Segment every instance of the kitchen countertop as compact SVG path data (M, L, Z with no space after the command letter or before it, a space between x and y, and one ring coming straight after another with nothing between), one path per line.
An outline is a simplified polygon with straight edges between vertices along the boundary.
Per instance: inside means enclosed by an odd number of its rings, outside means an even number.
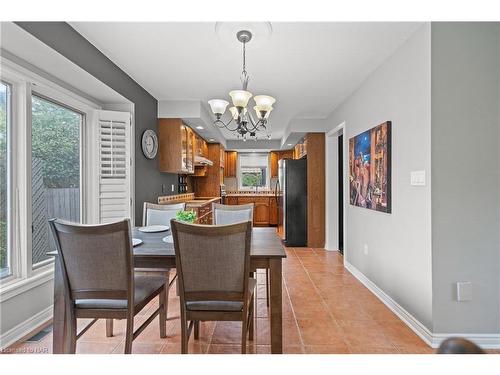
M226 197L273 197L276 195L273 193L261 193L250 192L246 193L228 193L227 192Z
M222 198L218 197L198 197L194 200L189 200L185 202L187 207L193 208L197 208L207 204L210 204L218 201Z

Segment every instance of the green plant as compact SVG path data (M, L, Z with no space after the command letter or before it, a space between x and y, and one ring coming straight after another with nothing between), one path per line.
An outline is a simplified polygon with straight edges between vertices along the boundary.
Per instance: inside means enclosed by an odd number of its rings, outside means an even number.
M186 211L179 211L176 215L177 220L189 223L193 223L196 221L197 217L196 211L188 210Z

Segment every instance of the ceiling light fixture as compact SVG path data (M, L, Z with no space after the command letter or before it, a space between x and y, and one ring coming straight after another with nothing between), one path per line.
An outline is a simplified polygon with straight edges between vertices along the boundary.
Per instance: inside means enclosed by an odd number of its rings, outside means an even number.
M205 128L202 126L196 126L196 129L202 130Z
M253 117L251 113L247 108L248 102L252 98L253 94L247 91L249 76L246 70L246 45L252 38L252 33L247 30L241 30L236 33L237 40L243 44L243 64L241 78L242 86L242 90L234 90L229 92L233 106L229 108L231 116L227 124L221 119L225 112L229 102L221 99L213 99L208 101L212 111L216 118L214 125L220 128L225 128L232 132L236 132L238 137L245 141L249 138L256 140L258 139L257 132L265 132L267 129L266 125L276 99L267 95L255 95L254 100L256 105L253 108L257 117L257 122ZM234 121L235 127L231 129L230 124ZM269 140L272 136L267 132L266 136Z

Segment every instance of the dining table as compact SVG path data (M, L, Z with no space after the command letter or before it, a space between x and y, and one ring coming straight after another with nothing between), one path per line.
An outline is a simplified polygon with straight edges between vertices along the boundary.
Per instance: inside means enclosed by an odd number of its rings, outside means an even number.
M271 353L280 355L283 351L282 318L282 260L287 257L283 245L276 232L276 228L268 227L254 227L252 231L250 263L251 270L264 269L269 270L269 308ZM133 248L134 268L175 268L176 265L174 247L173 243L167 239L171 234L169 230L155 233L142 232L137 227L132 229L132 237L142 240L142 243ZM69 293L65 290L62 272L57 252L48 253L56 258L55 265L54 288L53 333L53 354L71 353L71 319L70 314L72 303Z

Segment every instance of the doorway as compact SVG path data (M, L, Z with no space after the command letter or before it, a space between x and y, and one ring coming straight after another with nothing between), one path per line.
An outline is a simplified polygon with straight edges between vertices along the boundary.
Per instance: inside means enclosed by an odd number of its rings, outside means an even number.
M344 247L344 162L343 139L343 134L338 135L338 203L338 248L339 252L343 255Z

